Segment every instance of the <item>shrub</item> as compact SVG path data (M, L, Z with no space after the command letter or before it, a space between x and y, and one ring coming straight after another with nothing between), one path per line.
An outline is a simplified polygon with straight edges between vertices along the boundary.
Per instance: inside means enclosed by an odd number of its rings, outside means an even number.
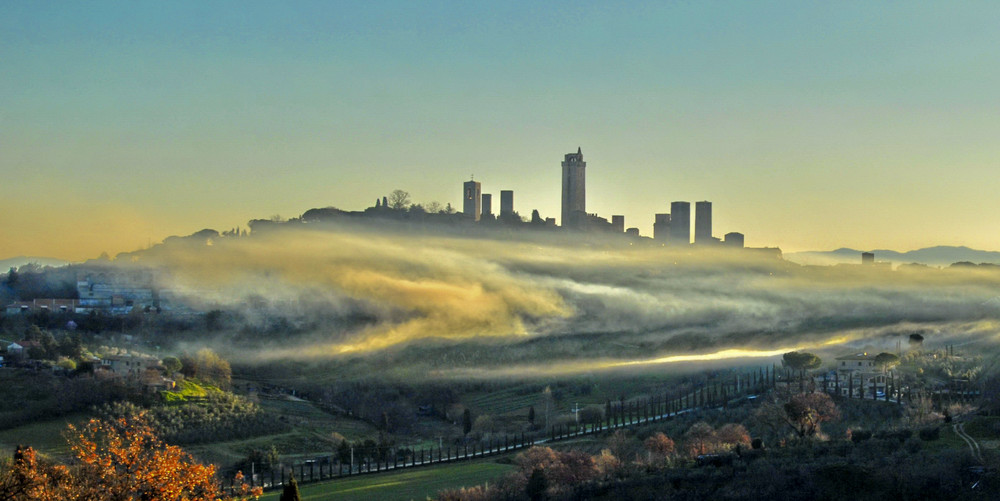
M921 440L928 441L932 441L940 439L940 427L927 427L919 430L918 435Z
M868 440L872 438L873 434L871 431L859 430L852 430L851 435L851 441L855 443L859 443Z
M889 440L892 439L903 442L910 438L913 434L912 430L907 429L894 430L896 431L882 430L874 434L874 438L885 439Z
M590 425L597 424L601 424L604 420L604 411L601 406L593 405L588 406L579 410L579 420L581 424L586 424Z

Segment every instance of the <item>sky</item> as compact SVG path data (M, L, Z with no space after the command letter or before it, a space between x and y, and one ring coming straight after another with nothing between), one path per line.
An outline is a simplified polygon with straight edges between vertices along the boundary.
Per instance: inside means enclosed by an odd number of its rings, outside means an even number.
M608 218L615 213L650 236L654 216L675 200L714 202L714 233L743 232L748 246L780 246L784 251L888 248L904 251L938 244L1000 250L1000 176L993 175L1000 161L1000 4L993 2L630 2L625 6L603 2L79 2L0 2L0 257L27 255L79 260L146 247L165 238L211 228L226 230L255 218L292 217L317 206L359 211L396 188L406 190L415 202L461 203L461 183L473 175L487 194L514 189L515 210L559 218L561 157L581 147L587 164L587 210Z

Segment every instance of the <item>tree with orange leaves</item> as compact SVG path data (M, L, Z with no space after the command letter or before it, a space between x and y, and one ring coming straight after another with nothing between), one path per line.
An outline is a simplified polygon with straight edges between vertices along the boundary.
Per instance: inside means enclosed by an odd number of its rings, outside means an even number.
M748 431L744 425L737 423L729 423L720 427L716 432L717 439L720 444L728 447L743 446L750 446L751 439Z
M121 418L111 421L91 420L80 429L70 425L68 434L72 450L80 464L78 475L81 481L81 493L83 499L134 500L184 499L201 500L214 499L219 489L215 482L215 467L198 464L186 453L176 446L169 446L160 441L143 414L129 418Z
M0 465L0 501L11 501L28 499L33 500L54 500L69 499L75 483L69 471L65 466L52 464L39 460L35 451L29 447L18 446L12 460Z
M685 432L684 436L686 440L689 456L693 458L710 453L715 449L717 442L716 430L706 422L701 421L694 424Z
M174 500L209 501L219 499L220 489L215 477L215 465L201 465L179 447L165 444L156 434L144 414L107 421L92 419L80 429L70 424L69 435L71 449L81 463L78 471L81 499L100 499L116 501L147 500ZM245 494L256 497L260 495L260 488L254 491L243 488Z
M668 456L674 453L675 447L674 441L661 432L657 432L645 440L644 444L647 449L653 453L664 456Z
M675 442L670 438L661 432L656 432L655 434L647 438L644 442L644 446L649 452L651 456L655 454L663 462L669 462L670 457L675 453Z
M260 487L252 488L243 483L242 474L237 474L238 491L231 498L223 496L213 465L202 465L178 447L165 444L155 433L144 414L108 421L93 419L80 428L70 425L68 435L71 449L80 464L70 469L61 465L48 465L38 461L32 448L19 449L11 466L0 469L0 500L135 501L213 501L256 498L262 494Z

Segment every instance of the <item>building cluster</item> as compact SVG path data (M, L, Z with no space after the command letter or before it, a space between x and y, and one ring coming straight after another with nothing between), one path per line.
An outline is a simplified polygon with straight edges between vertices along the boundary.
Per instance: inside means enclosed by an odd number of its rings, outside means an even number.
M174 309L182 303L175 298L172 291L159 288L155 285L156 279L153 272L147 269L113 270L98 267L80 272L76 285L77 299L38 298L25 301L18 301L5 305L5 314L69 313L86 314L126 315L135 310L146 312L160 312L165 309Z
M560 224L562 228L580 231L599 231L626 235L636 238L640 237L638 228L626 228L624 215L612 215L610 222L605 218L586 211L586 167L581 148L577 152L565 154L562 164L561 217ZM675 201L670 204L670 213L655 214L653 240L664 245L680 246L692 244L691 232L692 228L691 203L684 201ZM513 206L513 191L506 190L500 191L500 212L498 216L493 213L491 193L482 193L481 183L473 179L463 183L463 213L467 219L475 221L504 219L516 216ZM712 235L712 203L708 201L695 202L693 244L701 246L719 245L736 248L744 248L744 235L736 232L727 233L722 240ZM543 222L550 226L556 227L555 218L548 218L543 221L531 221L535 223Z
M128 385L149 391L172 390L176 388L176 381L170 378L181 375L164 374L165 370L160 360L149 355L139 354L109 354L102 357L86 355L83 360L93 365L92 377L104 379L118 379ZM37 341L22 340L3 344L6 360L0 355L0 368L6 363L15 367L30 367L38 369L45 366L38 359L34 359L32 353L42 345ZM51 371L65 373L67 370L57 365L52 365Z
M113 314L126 314L136 307L145 310L159 307L158 300L150 283L139 285L117 279L102 279L96 280L88 276L77 282L79 304L76 309L76 313L88 313L92 311L105 312Z
M56 312L54 313L75 313L80 305L78 299L66 299L39 298L26 301L16 301L5 306L5 311L7 315L23 313Z

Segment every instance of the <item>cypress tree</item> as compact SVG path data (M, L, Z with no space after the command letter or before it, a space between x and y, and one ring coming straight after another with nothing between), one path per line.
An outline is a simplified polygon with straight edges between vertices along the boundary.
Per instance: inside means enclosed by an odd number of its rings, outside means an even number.
M526 494L531 501L539 501L547 499L547 493L548 483L543 470L539 468L534 468L528 480L526 487Z
M471 412L469 409L465 409L463 413L463 434L467 435L471 431L472 427L472 421Z
M297 483L293 474L290 474L289 482L285 486L279 498L279 501L301 501L301 497L299 491Z

